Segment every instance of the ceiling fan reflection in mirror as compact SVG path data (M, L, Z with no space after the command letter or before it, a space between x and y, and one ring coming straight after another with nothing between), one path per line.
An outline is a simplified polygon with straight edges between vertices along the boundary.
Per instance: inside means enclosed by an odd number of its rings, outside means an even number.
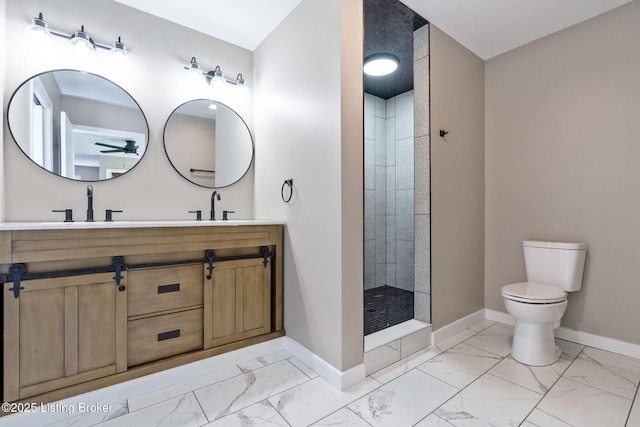
M128 139L124 141L126 145L120 146L98 142L95 142L95 145L110 148L110 150L101 150L101 153L116 153L121 152L127 154L134 154L138 155L137 151L139 147L134 140Z

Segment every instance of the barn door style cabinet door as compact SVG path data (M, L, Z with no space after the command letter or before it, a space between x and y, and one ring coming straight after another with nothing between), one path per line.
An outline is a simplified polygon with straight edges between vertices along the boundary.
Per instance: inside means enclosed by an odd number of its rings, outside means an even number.
M126 293L119 291L113 280L112 272L71 277L31 280L17 299L5 294L5 326L4 345L4 401L12 401L58 389L74 384L107 376L126 370Z
M205 282L205 338L207 348L219 346L266 333L271 330L271 267L259 259L228 261L218 264L213 272L211 279Z

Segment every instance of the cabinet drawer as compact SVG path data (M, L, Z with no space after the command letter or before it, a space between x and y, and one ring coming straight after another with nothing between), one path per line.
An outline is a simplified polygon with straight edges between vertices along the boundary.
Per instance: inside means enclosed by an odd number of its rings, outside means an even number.
M196 265L178 266L132 270L128 272L127 286L128 300L128 317L152 313L167 310L171 310L203 304L203 268L201 264Z
M128 367L194 350L201 349L203 345L203 309L195 309L181 312L145 318L128 322Z

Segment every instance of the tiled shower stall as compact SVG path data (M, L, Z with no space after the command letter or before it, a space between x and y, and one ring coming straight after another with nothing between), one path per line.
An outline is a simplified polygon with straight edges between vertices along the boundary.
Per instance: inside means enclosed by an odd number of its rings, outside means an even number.
M409 294L414 303L408 316L430 324L430 289L429 130L429 85L428 24L414 31L414 89L386 100L369 94L365 93L365 294L389 299L401 302ZM404 306L387 309L406 312L408 308ZM365 332L368 327L365 315ZM367 308L367 297L365 297L365 311Z

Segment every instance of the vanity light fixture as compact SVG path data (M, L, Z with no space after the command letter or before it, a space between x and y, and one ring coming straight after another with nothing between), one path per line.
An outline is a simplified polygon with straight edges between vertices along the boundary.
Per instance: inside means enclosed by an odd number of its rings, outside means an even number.
M237 92L241 95L245 95L249 93L242 74L238 74L235 80L229 80L225 78L220 66L216 66L214 70L205 72L200 69L195 57L192 57L190 63L183 68L187 71L187 78L193 81L199 82L204 78L207 84L213 88L214 90L219 92L224 90L227 88L227 84L235 86Z
M399 58L393 54L387 53L376 53L366 57L364 63L364 67L363 69L364 73L370 76L384 76L393 73L397 68L399 64Z
M43 18L43 14L39 13L38 17L32 19L32 23L25 28L25 33L29 35L32 39L41 40L49 40L54 36L68 40L69 44L74 51L82 55L90 55L95 52L96 48L108 51L116 64L122 63L128 56L125 44L122 42L119 36L113 46L108 46L94 42L94 41L85 30L83 24L80 29L69 35L63 33L49 28L48 24Z

